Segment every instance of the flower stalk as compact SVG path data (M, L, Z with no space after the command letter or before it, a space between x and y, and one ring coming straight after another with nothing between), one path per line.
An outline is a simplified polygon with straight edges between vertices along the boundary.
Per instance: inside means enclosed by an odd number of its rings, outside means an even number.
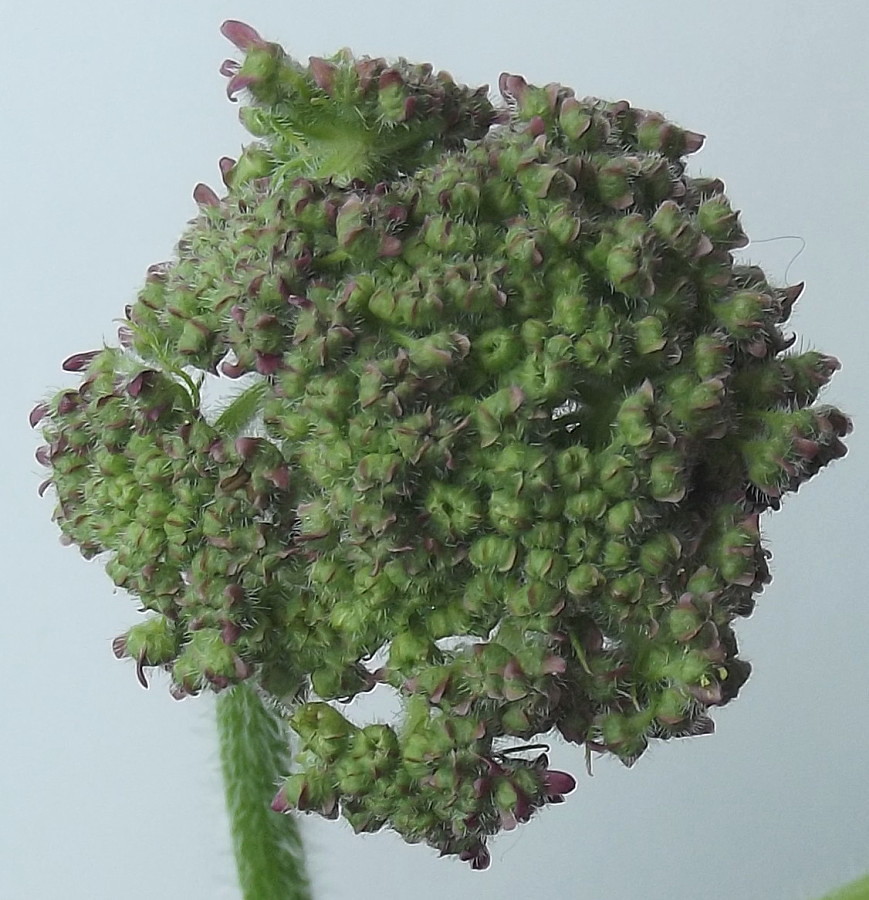
M241 683L221 693L217 699L217 718L221 764L238 876L244 900L311 900L309 881L305 867L304 850L295 815L278 815L271 807L277 773L288 771L290 762L289 736L282 718L268 707L249 683Z

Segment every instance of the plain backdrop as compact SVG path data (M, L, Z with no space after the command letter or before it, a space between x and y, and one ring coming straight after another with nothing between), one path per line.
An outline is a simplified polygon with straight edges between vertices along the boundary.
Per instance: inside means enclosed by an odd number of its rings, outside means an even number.
M47 392L74 381L59 370L62 358L113 339L114 323L141 285L148 264L168 258L185 221L196 213L190 192L199 180L219 186L218 157L237 154L245 139L217 68L234 50L217 30L225 18L243 19L302 59L340 49L431 62L467 84L496 83L501 70L658 110L709 138L691 171L723 177L753 242L742 254L779 279L808 282L792 321L803 348L815 347L842 359L844 366L825 396L856 418L850 453L763 521L775 579L737 634L755 672L735 703L716 713L716 735L654 746L632 770L602 759L587 778L580 749L553 744L553 764L577 773L580 787L567 801L492 843L493 866L482 874L386 833L358 838L343 823L303 820L316 900L384 900L494 897L593 900L807 900L869 869L869 711L866 424L868 420L869 240L867 6L861 2L778 0L715 2L459 2L203 2L144 0L78 3L32 1L5 8L0 96L0 296L2 303L2 547L0 645L0 896L6 900L236 900L238 896L218 772L211 699L173 701L159 677L147 693L110 651L110 640L137 619L134 601L114 590L99 566L58 544L50 496L41 501L27 412Z

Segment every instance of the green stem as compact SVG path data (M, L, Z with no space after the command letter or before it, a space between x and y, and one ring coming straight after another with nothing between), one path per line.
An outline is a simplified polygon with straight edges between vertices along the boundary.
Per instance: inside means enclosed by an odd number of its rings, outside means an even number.
M266 708L252 687L242 683L221 693L217 699L217 718L222 769L238 874L244 900L311 900L310 887L304 864L304 851L296 819L291 815L274 813L269 806L276 789L276 779L290 770L289 736L281 719Z

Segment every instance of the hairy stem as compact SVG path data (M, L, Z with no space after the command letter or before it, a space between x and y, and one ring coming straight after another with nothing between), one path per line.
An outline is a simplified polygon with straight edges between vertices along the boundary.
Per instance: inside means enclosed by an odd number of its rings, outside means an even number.
M244 900L311 900L310 888L304 864L304 851L296 820L293 816L272 812L270 803L276 789L275 778L288 772L290 764L289 739L283 722L265 707L253 688L243 683L221 693L218 697L217 716L222 769L238 874Z

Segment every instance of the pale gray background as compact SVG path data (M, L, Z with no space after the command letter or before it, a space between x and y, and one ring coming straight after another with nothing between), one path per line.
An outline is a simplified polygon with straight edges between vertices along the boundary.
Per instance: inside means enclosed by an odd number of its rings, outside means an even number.
M0 620L0 896L6 900L175 900L238 899L221 796L210 700L172 701L160 680L146 693L110 651L110 640L136 619L132 601L115 593L100 567L59 546L50 515L53 500L36 498L39 472L25 415L46 390L72 382L58 370L65 355L97 346L139 287L148 264L168 257L184 221L195 213L190 191L200 179L219 187L217 158L236 154L244 137L216 68L234 50L217 32L223 18L241 18L303 58L350 46L357 52L429 60L467 83L494 83L503 69L661 111L710 137L692 169L723 177L752 238L802 235L807 248L790 266L789 280L809 283L793 321L802 343L841 356L845 366L827 395L858 420L850 455L801 491L764 527L774 558L775 581L738 633L755 672L737 702L716 714L717 735L655 747L630 771L605 760L588 779L576 748L553 748L555 763L579 774L580 787L565 803L493 843L493 868L484 874L384 834L361 838L339 823L304 821L317 900L438 900L443 897L594 898L598 900L806 900L869 869L869 733L866 464L869 309L867 147L867 6L862 2L731 2L459 2L187 2L17 3L2 15L0 254L3 350L3 590ZM801 244L785 240L749 246L746 256L781 278Z

